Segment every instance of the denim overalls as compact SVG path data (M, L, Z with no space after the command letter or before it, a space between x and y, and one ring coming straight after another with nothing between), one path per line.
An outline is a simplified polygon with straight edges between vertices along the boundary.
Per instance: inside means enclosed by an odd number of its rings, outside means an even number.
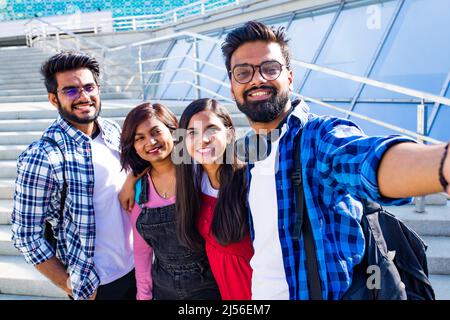
M204 250L200 252L190 250L179 242L176 232L176 215L175 204L170 205L158 208L143 208L136 222L136 227L139 233L148 244L153 248L154 254L154 258L152 270L153 292L153 297L155 300L202 299L221 299L219 291ZM141 180L142 189L139 198L139 203L146 203L148 200L148 179L145 175Z

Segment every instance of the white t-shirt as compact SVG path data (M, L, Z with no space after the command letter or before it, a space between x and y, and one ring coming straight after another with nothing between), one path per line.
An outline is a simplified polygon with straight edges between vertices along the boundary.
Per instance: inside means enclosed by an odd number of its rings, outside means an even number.
M275 174L277 170L279 157L278 150L279 141L286 131L286 125L283 125L280 138L273 142L270 155L264 160L256 162L254 166L251 170L251 182L249 192L249 204L252 216L254 232L254 239L253 243L254 251L254 255L250 262L253 269L252 282L252 299L257 300L289 300L289 289L286 279L281 246L278 229L278 211L276 185Z
M201 191L205 194L212 197L217 198L219 190L213 188L210 181L208 176L206 172L204 170L203 172L201 186Z
M100 133L91 143L94 169L94 180L95 178L93 198L95 215L96 234L94 256L94 264L100 278L101 285L112 282L122 277L131 271L134 267L134 261L132 247L132 230L130 221L127 213L122 210L118 197L118 194L126 178L126 173L121 170L119 156L118 152L110 149L105 143Z

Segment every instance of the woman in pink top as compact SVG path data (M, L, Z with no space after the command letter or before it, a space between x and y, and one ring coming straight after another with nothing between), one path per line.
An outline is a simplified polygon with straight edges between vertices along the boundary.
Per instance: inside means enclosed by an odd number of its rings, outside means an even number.
M176 188L177 198L177 210L180 215L178 232L182 241L192 248L201 247L204 239L206 243L206 252L215 278L219 287L222 299L227 300L251 300L251 284L252 270L250 264L250 260L253 254L253 249L249 233L248 216L246 205L246 193L245 170L244 164L239 162L234 152L235 130L229 112L214 99L199 99L188 105L181 116L180 129L187 130L183 139L182 150L195 160L198 164L193 164L189 161L177 166L177 184Z
M176 188L175 169L171 156L174 145L172 133L178 126L177 120L174 114L161 104L144 103L136 107L127 115L123 127L121 139L121 162L124 169L131 170L135 176L139 175L148 170L139 180L136 186L136 201L131 213L131 218L133 227L135 267L137 286L137 300L158 299L220 299L220 295L203 247L195 251L181 244L176 234L175 186Z

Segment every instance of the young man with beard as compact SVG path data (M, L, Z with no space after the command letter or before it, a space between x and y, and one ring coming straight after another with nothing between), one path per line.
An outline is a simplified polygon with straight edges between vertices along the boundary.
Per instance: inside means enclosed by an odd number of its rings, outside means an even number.
M32 263L43 274L74 299L135 299L136 293L130 223L127 214L122 211L117 195L126 178L121 169L119 158L120 126L99 117L101 106L99 87L99 64L92 56L79 52L61 52L51 57L42 65L41 72L44 77L49 100L59 113L59 117L44 131L43 136L53 139L59 147L41 139L32 143L17 159L17 175L12 216L13 243L20 250L28 263ZM56 249L43 237L44 221L50 221L56 240ZM67 194L63 205L61 197L64 175L67 186ZM59 212L62 204L64 208L63 216Z
M256 135L272 132L271 151L266 158L249 164L249 188L248 199L254 254L251 263L253 269L252 299L311 299L308 287L303 237L299 239L292 236L296 221L295 216L294 190L292 184L293 154L295 137L301 132L300 150L304 195L316 251L322 299L340 299L351 284L352 270L362 259L364 252L364 236L360 224L363 207L360 199L370 199L388 205L408 203L408 197L430 193L445 191L450 194L450 161L448 145L425 146L416 144L408 137L390 136L368 137L353 123L345 119L318 116L310 113L306 102L291 102L288 95L293 88L293 73L290 66L290 54L285 33L282 28L276 30L258 22L248 22L242 27L232 30L227 36L222 46L231 83L231 93L238 107L247 117ZM273 134L278 128L279 134Z

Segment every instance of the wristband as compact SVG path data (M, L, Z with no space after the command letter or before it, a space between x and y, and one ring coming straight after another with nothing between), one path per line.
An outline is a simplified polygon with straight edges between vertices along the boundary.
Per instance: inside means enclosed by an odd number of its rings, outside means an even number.
M443 171L444 164L447 157L449 145L450 143L447 143L447 144L444 149L444 153L441 160L439 170L439 180L441 184L444 189L444 191L446 191L448 187L448 182L444 176Z

